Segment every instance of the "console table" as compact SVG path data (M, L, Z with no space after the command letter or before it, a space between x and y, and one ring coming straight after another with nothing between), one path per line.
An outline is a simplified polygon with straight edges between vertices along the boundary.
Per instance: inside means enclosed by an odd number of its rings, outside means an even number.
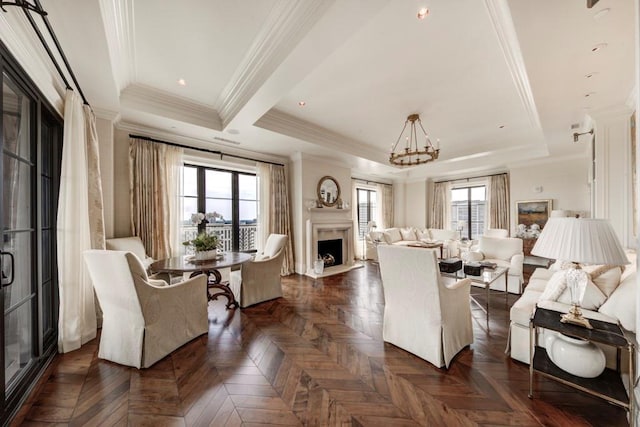
M634 425L633 398L634 356L634 346L631 340L627 339L621 327L616 324L589 319L593 329L589 329L579 326L560 322L562 313L538 307L530 321L530 361L529 398L533 398L533 386L534 372L622 407L628 411L632 426ZM556 331L568 336L614 347L617 349L617 370L606 368L602 374L595 378L585 378L573 375L561 369L552 362L544 348L538 345L538 328ZM629 388L631 396L627 395L620 373L620 355L623 350L628 351L629 363Z

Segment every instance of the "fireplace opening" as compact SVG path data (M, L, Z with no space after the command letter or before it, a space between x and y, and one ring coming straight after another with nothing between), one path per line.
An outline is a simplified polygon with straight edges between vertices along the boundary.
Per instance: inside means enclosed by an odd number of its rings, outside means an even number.
M323 240L317 242L318 248L318 253L319 257L324 261L324 266L329 267L342 264L343 255L342 252L342 239L333 239L331 240Z

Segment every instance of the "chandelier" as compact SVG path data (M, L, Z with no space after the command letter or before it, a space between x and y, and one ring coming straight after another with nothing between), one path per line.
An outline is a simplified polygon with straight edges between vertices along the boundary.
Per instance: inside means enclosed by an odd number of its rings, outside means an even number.
M408 116L403 128L397 140L391 149L389 160L391 164L399 166L410 166L423 164L438 159L439 151L439 140L436 140L436 147L431 141L421 122L418 114L412 114ZM425 142L422 148L418 148L418 139L416 125L416 121L425 138ZM396 152L399 143L405 134L409 124L409 131L405 138L405 143L404 148L400 147L400 151Z

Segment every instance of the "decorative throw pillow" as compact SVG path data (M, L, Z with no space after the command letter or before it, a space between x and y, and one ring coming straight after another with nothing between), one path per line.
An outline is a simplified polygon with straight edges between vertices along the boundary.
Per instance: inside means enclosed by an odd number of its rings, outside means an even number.
M539 301L549 300L547 301L557 301L558 299L563 293L567 288L566 278L565 271L561 270L554 273L548 281L545 288L544 292L539 296Z
M593 281L588 280L584 295L579 307L590 310L597 311L606 300L607 296L603 294L599 288L595 285ZM571 303L571 294L569 289L567 287L556 301L570 305Z
M594 284L598 287L607 298L615 291L620 283L622 272L618 265L604 272L603 272L598 268L594 268L594 272L599 274L596 277L592 276L592 280ZM585 267L585 271L590 272Z
M397 228L391 228L386 230L385 229L384 236L385 240L388 244L392 244L401 240L402 240L402 236L399 229Z
M410 241L414 241L417 240L416 235L416 234L413 228L409 227L410 228L404 228L400 229L401 237L402 235L402 240Z
M417 239L424 242L428 242L431 240L431 236L428 229L417 229L416 231L416 235Z
M466 256L467 262L476 262L484 260L484 254L480 251L469 251L467 255Z

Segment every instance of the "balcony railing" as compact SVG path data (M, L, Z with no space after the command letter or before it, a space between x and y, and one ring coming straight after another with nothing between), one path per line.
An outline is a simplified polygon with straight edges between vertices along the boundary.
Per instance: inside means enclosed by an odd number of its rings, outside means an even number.
M232 226L229 224L207 224L206 229L207 233L215 232L220 237L220 247L223 251L228 252L233 250L232 243ZM240 225L239 246L240 251L256 250L256 243L257 225ZM194 239L198 234L198 228L194 225L183 225L181 231L181 241L186 241ZM193 254L193 247L186 247L185 254Z

